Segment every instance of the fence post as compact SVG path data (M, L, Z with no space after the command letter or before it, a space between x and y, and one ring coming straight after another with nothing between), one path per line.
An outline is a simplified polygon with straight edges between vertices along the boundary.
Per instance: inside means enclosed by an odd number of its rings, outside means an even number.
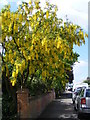
M17 93L17 110L19 118L27 118L28 116L28 111L27 113L29 106L29 90L27 89L21 89L23 90L18 90Z

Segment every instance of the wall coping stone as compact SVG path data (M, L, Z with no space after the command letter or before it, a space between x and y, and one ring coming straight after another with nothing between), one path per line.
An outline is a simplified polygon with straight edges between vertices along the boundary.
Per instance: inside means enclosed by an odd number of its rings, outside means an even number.
M18 89L16 93L19 94L24 94L28 93L29 95L29 90L27 89L21 89L23 90L19 89Z

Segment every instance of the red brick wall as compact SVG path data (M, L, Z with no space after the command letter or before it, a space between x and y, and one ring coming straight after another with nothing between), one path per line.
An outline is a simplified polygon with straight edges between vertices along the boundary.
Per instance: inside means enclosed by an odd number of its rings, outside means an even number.
M48 93L44 95L33 98L30 98L29 95L29 91L26 89L21 90L23 91L19 90L17 92L17 111L20 118L37 118L42 112L45 108L51 101L55 99L55 94L54 90L49 93Z

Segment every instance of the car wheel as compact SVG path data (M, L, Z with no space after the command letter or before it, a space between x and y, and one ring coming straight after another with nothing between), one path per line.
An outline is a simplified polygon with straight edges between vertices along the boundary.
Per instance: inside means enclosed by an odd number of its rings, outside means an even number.
M77 111L76 107L74 105L74 110Z
M77 106L74 102L74 110L77 111L78 109L77 110Z
M75 104L75 101L73 101L73 104Z
M78 118L81 120L83 118L81 113L78 113Z

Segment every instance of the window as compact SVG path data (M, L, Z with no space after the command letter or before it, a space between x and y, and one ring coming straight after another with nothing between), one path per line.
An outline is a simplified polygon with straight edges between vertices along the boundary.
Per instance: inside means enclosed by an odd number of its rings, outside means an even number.
M86 97L90 97L90 89L87 89L86 92Z
M80 97L83 97L84 95L84 89L82 89L80 93Z

